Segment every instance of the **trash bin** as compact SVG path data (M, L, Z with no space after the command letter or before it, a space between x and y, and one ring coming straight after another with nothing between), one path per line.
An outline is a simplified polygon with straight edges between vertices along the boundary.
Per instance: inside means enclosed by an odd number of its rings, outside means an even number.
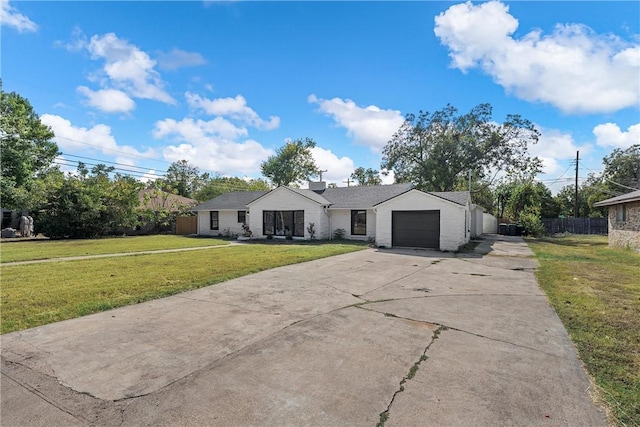
M519 236L523 236L524 234L524 227L521 225L517 225L516 231L516 235Z
M515 224L510 224L508 225L509 235L512 236L516 236L517 232L517 225Z
M499 234L502 235L507 235L508 233L508 226L506 223L503 223L499 224Z

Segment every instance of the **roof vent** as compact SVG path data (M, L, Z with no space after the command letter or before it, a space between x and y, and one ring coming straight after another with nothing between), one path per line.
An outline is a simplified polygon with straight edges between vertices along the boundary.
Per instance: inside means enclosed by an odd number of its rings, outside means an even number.
M324 181L312 182L310 181L308 186L309 190L316 191L322 191L326 189L326 182Z

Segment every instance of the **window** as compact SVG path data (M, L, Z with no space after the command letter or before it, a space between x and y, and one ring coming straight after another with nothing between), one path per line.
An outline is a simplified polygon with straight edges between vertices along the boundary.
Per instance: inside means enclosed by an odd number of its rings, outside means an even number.
M211 211L210 214L210 230L219 230L219 212L217 211Z
M626 205L622 204L616 206L616 221L619 222L623 222L627 220L627 218Z
M238 211L237 216L237 222L239 223L246 224L246 211Z
M263 211L263 234L266 235L304 237L304 211L301 210L297 211Z
M351 210L351 235L366 235L366 210Z

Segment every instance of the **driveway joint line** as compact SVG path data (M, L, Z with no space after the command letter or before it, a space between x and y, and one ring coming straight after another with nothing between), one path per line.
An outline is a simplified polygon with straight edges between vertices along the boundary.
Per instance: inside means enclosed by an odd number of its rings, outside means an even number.
M366 305L377 302L382 302L395 301L392 299L388 300L377 301L353 305L354 307L373 312L379 313L389 317L439 326L447 329L467 334L481 338L514 346L550 356L556 358L567 360L572 360L571 358L563 357L556 354L550 353L531 347L499 339L468 331L433 321L415 319L398 315L391 313L377 310L363 306Z
M1 375L23 389L65 413L86 424L91 424L91 421L80 415L72 412L63 405L57 402L45 395L35 388L29 385L21 383L9 375L5 372L2 372ZM97 398L87 393L78 392L62 384L60 385L73 391L74 393L85 394L93 398ZM12 363L30 370L32 369L17 362L6 361L6 363ZM57 378L44 374L56 380Z
M434 265L434 261L432 263L426 266L420 268L414 271L403 276L393 280L381 286L361 294L361 296L363 296L367 294L378 290L395 283L406 278L418 273Z

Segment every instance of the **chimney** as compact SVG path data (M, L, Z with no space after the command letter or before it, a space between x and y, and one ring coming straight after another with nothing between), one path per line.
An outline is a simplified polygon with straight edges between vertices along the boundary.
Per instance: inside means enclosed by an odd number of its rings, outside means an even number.
M316 191L322 191L326 189L326 182L324 181L313 182L309 181L309 187L308 185L309 190Z

